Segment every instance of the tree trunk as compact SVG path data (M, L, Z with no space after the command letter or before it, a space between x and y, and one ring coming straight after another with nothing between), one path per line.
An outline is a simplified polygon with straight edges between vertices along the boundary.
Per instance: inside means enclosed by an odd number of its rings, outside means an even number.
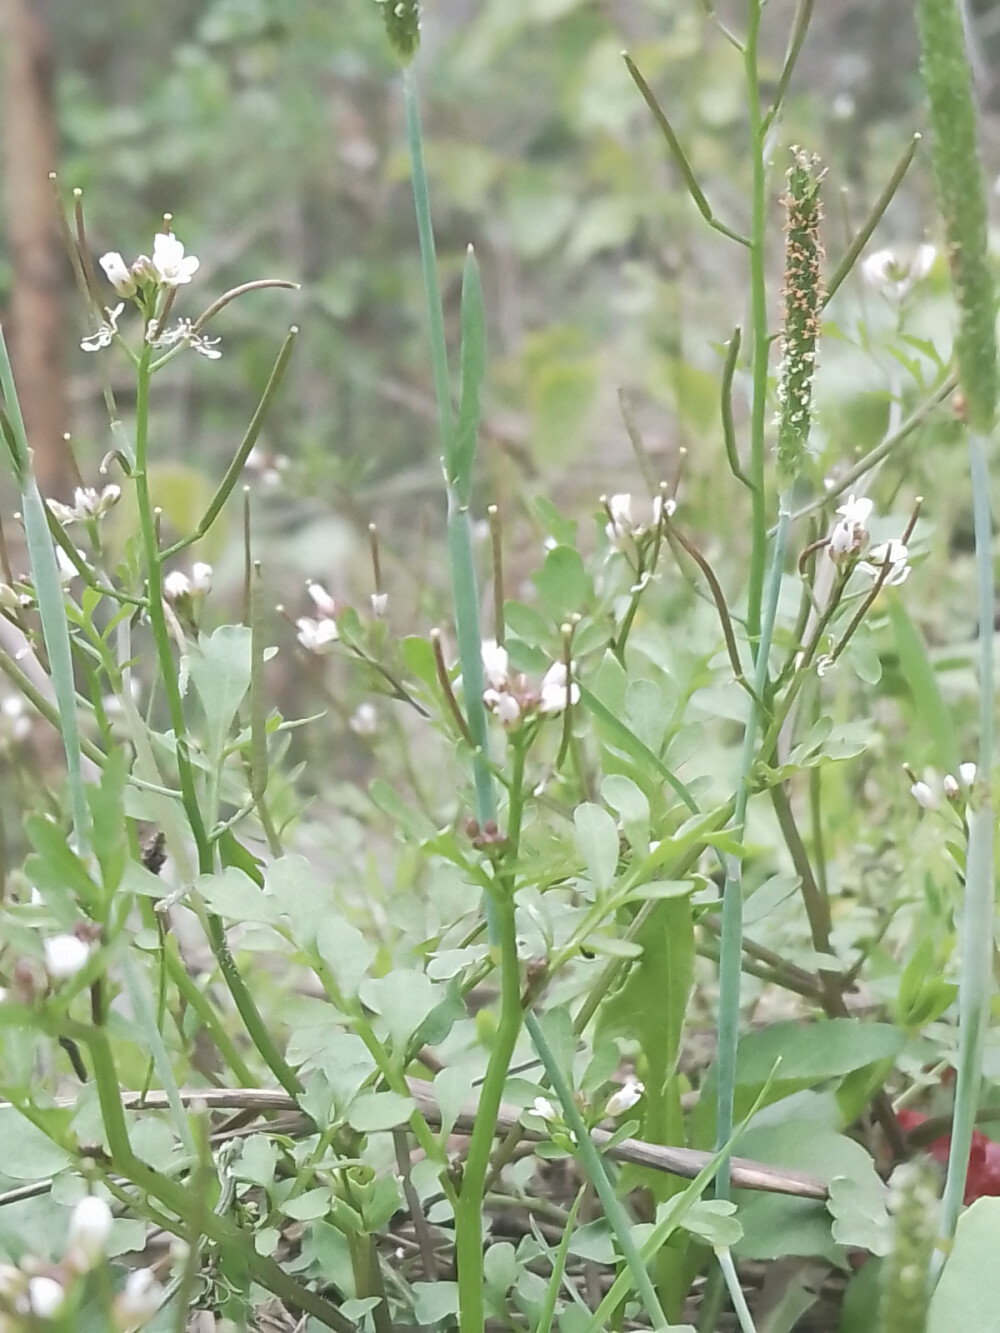
M52 44L43 0L0 0L3 43L2 139L8 246L12 271L12 284L5 328L36 475L43 492L58 495L72 486L74 474L64 436L69 418L62 362L63 300L67 268L49 176L56 166L57 134L52 87Z

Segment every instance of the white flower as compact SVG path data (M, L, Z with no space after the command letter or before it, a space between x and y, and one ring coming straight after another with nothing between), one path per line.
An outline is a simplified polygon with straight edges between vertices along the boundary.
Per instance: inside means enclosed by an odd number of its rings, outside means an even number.
M168 573L163 580L163 597L170 603L174 603L191 596L192 588L190 579L183 571L173 570Z
M95 332L81 340L80 346L83 351L97 351L110 346L117 333L117 321L124 310L124 304L120 303L114 309L105 308L105 321L101 323Z
M85 964L90 954L90 947L86 942L71 934L63 934L46 939L43 945L46 969L52 979L64 979L74 976Z
M88 1195L81 1199L75 1207L70 1223L68 1240L70 1252L80 1268L92 1268L103 1256L106 1243L111 1233L113 1218L110 1208L104 1200L94 1195Z
M365 701L358 705L350 721L350 727L357 734L361 736L371 736L377 733L378 727L378 713L376 708L371 702Z
M30 1278L28 1282L28 1302L32 1314L41 1320L49 1320L59 1312L65 1300L65 1290L59 1282L49 1276L39 1275Z
M540 1096L535 1098L530 1109L531 1113L546 1121L554 1121L560 1118L555 1108L550 1100L544 1097Z
M166 349L180 342L185 343L199 354L209 359L220 359L223 353L217 348L221 338L209 338L195 331L192 322L189 318L181 318L175 327L160 332L158 320L150 320L146 332L146 340L156 349Z
M907 547L900 541L892 540L872 549L869 554L870 560L860 561L857 567L874 579L878 579L888 562L888 568L882 586L893 586L901 584L908 578L910 572Z
M519 719L521 714L521 707L519 701L513 694L488 688L484 691L483 700L485 706L497 716L505 727L513 726Z
M137 286L134 275L119 252L108 252L100 257L99 262L107 278L119 296L130 297L135 293Z
M337 602L322 585L310 580L307 584L307 592L322 617L333 618L337 613Z
M836 509L836 513L841 516L845 524L854 528L865 529L874 506L873 502L866 497L862 497L851 494L846 502Z
M388 601L388 594L383 592L371 594L371 602L373 613L376 617L382 618L386 613Z
M910 791L912 796L923 809L935 809L938 803L937 795L927 782L919 780L911 785Z
M508 682L509 660L507 650L492 640L483 640L481 647L481 655L484 674L489 686L495 691L504 690Z
M574 706L579 702L580 694L579 685L568 682L566 664L560 661L552 664L541 681L539 704L539 711L545 714L556 714L565 710L568 705Z
M959 767L959 774L961 781L968 786L972 786L976 780L977 767L975 763L969 762L964 762Z
M949 801L954 801L959 794L961 789L958 780L951 774L946 774L942 780L942 789L945 796Z
M194 593L204 595L210 591L213 572L212 566L204 562L196 562L192 565L191 588Z
M610 542L616 543L633 532L634 528L631 507L631 493L621 493L611 496L607 503L607 507L611 521L605 526L605 534Z
M638 1103L644 1092L644 1084L632 1077L628 1077L622 1086L613 1093L606 1104L605 1115L611 1117L616 1117L630 1110Z
M161 232L154 236L153 252L151 261L159 282L164 286L173 287L190 282L201 262L194 256L186 256L183 244L177 240L173 232L165 234Z
M32 718L28 712L25 699L19 695L8 695L0 705L0 713L12 739L16 742L26 739L32 730Z
M867 523L873 508L873 502L865 497L857 497L852 494L847 501L835 511L841 518L835 525L829 539L827 549L829 558L838 563L861 549L867 539Z
M99 520L119 502L121 497L121 488L113 483L99 491L93 487L77 487L74 492L74 502L71 507L54 500L47 501L49 509L63 526L76 521Z
M326 652L340 638L336 623L332 618L315 619L303 616L296 621L298 641L307 651L318 654Z
M163 1299L163 1289L150 1268L135 1269L127 1277L123 1291L114 1299L112 1310L115 1329L132 1331L147 1323L157 1312Z
M864 280L889 300L901 301L909 292L915 283L922 281L929 273L936 257L935 246L923 244L917 248L907 265L890 250L881 250L870 255L862 262L861 270Z

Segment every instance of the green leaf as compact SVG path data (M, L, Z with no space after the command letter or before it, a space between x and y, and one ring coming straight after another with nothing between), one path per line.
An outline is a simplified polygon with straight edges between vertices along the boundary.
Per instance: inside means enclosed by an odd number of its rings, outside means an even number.
M1000 1266L996 1263L1000 1249L1000 1198L984 1197L975 1201L960 1217L954 1244L930 1302L927 1333L954 1333L958 1330L980 1333L1000 1333Z
M203 636L188 649L188 667L191 680L202 704L207 724L207 752L216 763L221 759L235 714L250 687L252 674L251 631L249 627L238 625L223 625L207 638Z
M347 1119L352 1128L365 1133L385 1131L407 1123L414 1109L414 1104L411 1099L391 1091L380 1092L366 1091L358 1095L349 1108Z
M443 990L435 986L425 974L412 968L398 968L383 976L362 980L357 994L363 1003L383 1018L390 1036L394 1055L399 1059L405 1051L407 1041L417 1030L443 994Z
M627 721L635 734L642 737L645 744L653 751L659 753L663 745L671 712L660 688L652 681L644 679L631 680L627 689L625 705Z
M0 1107L0 1140L4 1145L0 1173L13 1179L28 1181L41 1180L57 1174L70 1164L71 1158L40 1129L26 1119L13 1107ZM60 1115L60 1121L68 1121L68 1112Z
M905 1035L892 1025L881 1023L862 1023L854 1019L838 1018L806 1024L790 1021L776 1023L741 1038L736 1077L737 1083L744 1086L762 1086L770 1076L776 1062L780 1061L775 1077L777 1084L789 1082L813 1083L843 1075L879 1060L892 1058L899 1053L906 1041Z
M375 949L356 928L338 913L327 913L316 934L316 947L320 956L331 972L343 998L347 1003L356 997L361 983L375 957Z
M509 632L531 647L550 646L553 642L553 629L549 621L536 609L515 601L507 601L504 605L504 613L506 626Z
M413 1317L418 1325L433 1325L458 1314L459 1309L458 1284L452 1281L414 1282L410 1289L414 1298Z
M437 679L437 671L433 648L430 642L426 639L415 636L407 636L402 641L400 647L403 660L410 674L432 689L436 689Z
M265 1188L270 1188L274 1182L278 1151L277 1144L264 1134L253 1134L243 1141L240 1157L235 1167L236 1178L251 1182Z
M574 814L575 842L592 881L599 890L609 889L615 879L620 853L619 836L616 821L603 807L592 803L584 803L576 807Z
M276 905L244 872L233 867L228 867L221 873L199 876L195 883L196 888L212 911L230 921L272 924L278 919L278 911Z
M467 505L469 501L473 463L476 450L480 416L480 394L485 366L485 326L481 284L474 251L470 244L467 251L463 274L461 300L460 386L458 417L453 458L448 461L448 481L454 488L460 504Z
M101 896L100 891L87 873L83 863L69 846L63 829L50 818L42 815L29 815L24 822L24 829L38 856L28 858L25 869L30 880L41 890L50 888L64 895L68 889L78 896L87 909L97 914Z
M682 1228L714 1247L733 1247L743 1238L743 1226L734 1215L737 1205L727 1200L711 1200L701 1199L693 1203L680 1224Z
M936 674L927 654L922 638L909 616L902 600L894 590L889 590L886 606L896 639L900 670L912 697L916 717L920 720L920 730L931 737L933 761L941 771L957 774L960 761L957 739L951 714L938 686Z
M553 620L560 624L568 619L571 615L584 609L592 591L591 583L580 554L570 546L558 545L548 551L541 569L531 577L538 590L543 607Z
M313 1221L327 1216L331 1209L332 1202L331 1191L327 1188L316 1188L302 1193L284 1201L281 1206L281 1212L287 1217L301 1221Z

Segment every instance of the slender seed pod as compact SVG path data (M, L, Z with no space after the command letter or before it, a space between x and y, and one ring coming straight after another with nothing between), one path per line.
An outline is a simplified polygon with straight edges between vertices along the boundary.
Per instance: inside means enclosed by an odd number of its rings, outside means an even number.
M892 1249L883 1266L882 1287L878 1333L924 1333L927 1322L930 1261L936 1238L938 1206L937 1191L933 1175L926 1165L915 1162L904 1164L894 1172L890 1186L889 1206L895 1222Z
M823 173L818 171L818 159L797 147L792 149L794 162L787 175L787 190L783 200L786 211L786 254L784 292L785 303L781 334L782 358L778 382L779 413L777 455L779 482L782 491L799 474L806 457L812 417L812 394L822 292L820 265L823 253L818 230L822 215L819 188Z
M983 435L991 429L995 418L998 386L994 285L987 257L987 213L976 143L976 118L969 67L958 0L917 0L917 17L921 48L921 69L928 101L932 163L945 229L948 260L960 318L955 343L955 353L968 426Z
M403 64L408 64L412 59L419 45L420 21L420 6L418 0L375 0L382 11L388 37L391 45Z

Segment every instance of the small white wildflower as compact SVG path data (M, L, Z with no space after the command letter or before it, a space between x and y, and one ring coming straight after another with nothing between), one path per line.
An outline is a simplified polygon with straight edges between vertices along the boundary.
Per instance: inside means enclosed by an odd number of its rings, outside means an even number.
M836 513L841 516L846 524L854 528L865 529L874 507L873 502L868 498L851 494L846 502L836 509Z
M105 308L105 319L94 333L82 339L80 343L81 349L88 352L98 351L111 345L117 333L117 321L124 310L124 303L120 303L114 309Z
M11 738L16 742L26 739L32 730L32 719L28 712L27 704L22 695L11 695L4 698L0 708L0 713Z
M622 1086L613 1093L606 1104L605 1115L614 1118L630 1110L638 1103L644 1092L644 1084L632 1077L628 1077Z
M550 1100L542 1096L535 1098L530 1108L531 1113L546 1121L555 1121L560 1118L554 1106Z
M113 1219L111 1210L104 1200L94 1195L88 1195L81 1199L76 1206L71 1218L68 1237L69 1253L76 1267L86 1269L95 1266L103 1256L106 1244L111 1232Z
M568 705L574 706L579 702L580 690L578 684L568 682L566 664L560 661L552 664L542 679L538 708L541 713L552 715L564 711Z
M370 599L374 616L381 618L386 614L388 602L388 593L381 592L372 594Z
M270 487L274 487L280 484L283 472L288 468L290 461L287 456L268 452L255 445L250 451L245 462L246 469L259 477L263 485Z
M367 737L376 734L378 729L378 713L376 707L371 702L365 701L358 705L350 721L350 727L358 735Z
M676 499L670 498L665 499L662 495L657 495L653 500L653 526L658 527L663 520L664 516L669 519L675 514L677 507Z
M859 562L858 568L875 580L880 577L887 563L889 567L881 586L896 586L905 582L909 575L908 550L905 544L897 540L892 540L872 549L869 553L870 559Z
M959 765L959 776L964 784L971 787L975 782L977 771L976 763L966 762Z
M54 500L47 501L49 509L63 526L76 521L99 520L121 500L121 488L114 484L110 484L99 491L93 487L77 487L74 492L74 504L70 506Z
M860 550L868 539L867 523L873 508L873 502L865 497L857 497L852 494L847 501L835 511L841 517L834 527L829 539L827 549L829 558L838 563Z
M607 509L610 516L610 521L605 527L605 533L608 539L612 544L616 544L634 532L634 526L632 516L632 498L630 493L621 493L611 496L607 501Z
M509 672L509 657L506 649L492 640L483 640L481 647L481 655L484 674L489 686L496 691L504 690L508 682Z
M923 809L931 810L936 808L938 803L938 796L928 783L918 780L911 785L910 791L912 796Z
M336 601L329 593L323 585L310 580L307 584L307 592L322 617L333 618L338 610Z
M19 594L16 590L6 583L0 583L0 610L10 613L15 613L31 604L31 598L24 594Z
M99 257L99 263L109 281L117 295L128 298L136 292L137 285L134 275L119 252L109 252Z
M340 638L336 623L332 618L315 619L308 617L301 617L296 622L298 642L309 652L319 654L325 653Z
M195 594L206 595L211 589L213 568L210 564L203 562L196 562L192 565L191 588Z
M123 1291L115 1298L111 1309L115 1329L132 1331L141 1327L157 1313L163 1298L163 1289L150 1268L140 1268L132 1271L127 1277Z
M954 801L959 795L961 788L957 779L951 774L946 774L942 780L942 791L947 800Z
M42 1320L48 1320L54 1317L63 1306L65 1299L65 1291L61 1284L53 1278L43 1275L39 1275L29 1278L27 1291L29 1308L34 1316Z
M866 257L861 266L861 272L864 280L890 301L902 301L916 283L926 278L932 268L936 255L935 246L923 244L917 248L909 262L905 263L890 250L877 251Z
M190 596L192 591L191 579L182 571L174 570L168 573L163 580L163 595L166 601L172 604Z
M90 954L90 947L86 942L71 934L64 934L47 938L43 945L46 969L53 979L64 979L74 976L85 964Z
M485 706L497 716L505 727L513 726L519 719L521 715L521 708L519 700L512 694L488 688L484 691L483 700Z
M151 263L159 282L164 286L173 287L190 282L201 263L195 256L185 256L185 248L172 232L166 233L159 232L154 237L153 251Z

